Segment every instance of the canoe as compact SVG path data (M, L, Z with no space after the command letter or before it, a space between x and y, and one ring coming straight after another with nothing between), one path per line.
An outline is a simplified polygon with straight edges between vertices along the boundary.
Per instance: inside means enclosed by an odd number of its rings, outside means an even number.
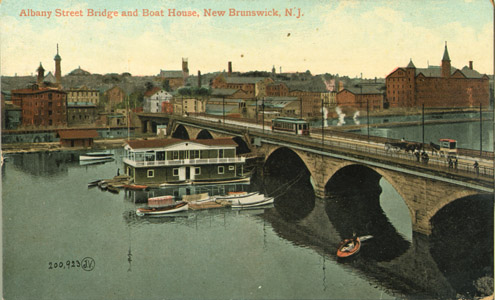
M157 208L138 208L136 212L137 216L152 215L158 215L169 214L188 210L188 203L186 202L180 202L178 203L170 206Z
M92 181L88 183L88 187L93 187L98 185L100 181L102 181L101 179L99 180Z
M251 202L243 204L242 203L232 204L232 208L247 208L258 207L266 205L271 204L274 202L274 198L273 197L269 197L267 198L263 198L262 200L255 202Z

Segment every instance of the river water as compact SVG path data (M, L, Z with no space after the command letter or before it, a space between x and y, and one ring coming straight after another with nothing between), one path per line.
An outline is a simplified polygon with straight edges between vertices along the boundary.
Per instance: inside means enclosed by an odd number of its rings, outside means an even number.
M343 182L335 182L335 191L326 199L315 198L307 175L296 181L278 174L276 168L283 173L284 162L276 164L270 175L254 176L250 185L211 186L211 193L233 190L259 191L276 196L274 206L265 209L240 211L225 208L206 211L190 211L175 217L147 218L136 217L135 211L150 196L186 192L182 190L153 190L149 192L131 192L115 194L87 187L87 183L96 179L111 178L122 168L121 150L114 150L116 160L104 164L80 165L78 159L79 152L64 152L9 155L2 169L3 229L3 286L5 299L405 299L426 299L479 294L485 278L493 276L493 203L490 197L462 199L435 217L435 231L429 238L412 232L410 213L404 201L385 179L379 179L379 185L363 190ZM376 236L365 244L358 256L349 260L337 260L335 254L339 241L356 233Z

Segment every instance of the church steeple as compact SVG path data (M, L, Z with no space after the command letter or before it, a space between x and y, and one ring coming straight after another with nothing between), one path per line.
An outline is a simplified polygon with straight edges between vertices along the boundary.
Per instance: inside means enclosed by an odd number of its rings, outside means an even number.
M37 70L38 73L37 78L37 82L38 86L42 86L44 78L44 71L45 71L40 61L40 64Z
M443 56L442 61L449 61L450 63L450 59L447 47L447 40L445 43L445 48Z
M57 85L60 86L61 84L61 58L59 54L58 43L57 45L57 53L55 57L54 56L55 64L55 76Z
M446 78L450 77L451 69L451 63L447 47L447 42L445 42L445 48L442 60L442 77Z

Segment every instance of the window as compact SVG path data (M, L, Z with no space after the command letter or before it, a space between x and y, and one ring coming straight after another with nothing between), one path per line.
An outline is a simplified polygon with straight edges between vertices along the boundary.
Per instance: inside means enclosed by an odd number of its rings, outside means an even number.
M230 165L229 167L229 171L233 171L235 168L235 166L234 165Z
M173 171L173 176L179 176L179 168L174 168Z
M218 158L223 158L224 156L224 150L223 149L219 149L218 152Z
M195 171L194 174L196 175L200 175L201 173L201 168L199 167L195 167Z
M218 166L218 174L224 174L224 166Z
M177 160L179 158L179 154L178 151L173 151L172 156L173 156L173 160Z
M147 170L147 177L149 178L153 178L154 176L154 170Z

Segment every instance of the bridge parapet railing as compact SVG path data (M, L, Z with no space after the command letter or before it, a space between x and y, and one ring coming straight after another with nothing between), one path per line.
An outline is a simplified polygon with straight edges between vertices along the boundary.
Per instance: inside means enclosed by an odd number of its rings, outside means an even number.
M314 146L320 146L321 150L325 151L325 147L328 146L349 150L378 155L409 161L415 161L427 166L439 168L445 171L455 173L466 173L478 176L494 178L494 169L481 164L477 167L474 166L474 163L458 162L456 167L454 163L450 164L447 159L434 155L429 155L428 160L424 160L420 156L419 160L413 153L403 151L394 151L386 150L383 144L376 142L372 142L366 145L357 143L358 142L363 143L363 141L355 138L348 137L344 137L340 140L334 140L324 139L323 143L319 143L317 138L278 133L280 132L273 133L269 126L264 130L259 128L261 124L256 124L258 127L251 127L252 124L241 125L237 124L226 123L221 125L233 128L239 131L245 131L252 132L269 137L285 140L290 143L295 138L304 141L308 141ZM212 123L218 127L218 121L216 122L209 120L201 119L203 122Z

